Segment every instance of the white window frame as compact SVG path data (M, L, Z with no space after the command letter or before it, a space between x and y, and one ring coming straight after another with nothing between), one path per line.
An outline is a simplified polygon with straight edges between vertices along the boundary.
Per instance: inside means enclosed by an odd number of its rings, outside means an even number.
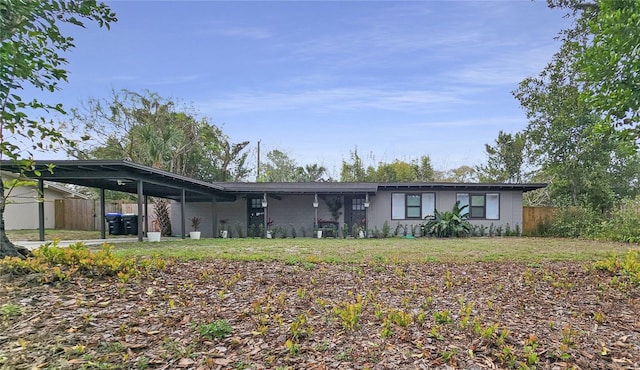
M459 207L467 206L466 212L469 219L500 220L500 193L490 192L484 193L471 192L467 193L456 193L456 200L460 202ZM482 207L483 215L480 217L472 217L472 211L470 203L474 196L482 196L484 200L484 204L481 206L473 206L476 208Z
M436 196L435 192L411 192L407 193L391 193L391 220L420 220L426 217L433 217L435 212L435 207L436 203L435 200ZM419 207L420 213L420 217L408 217L408 207ZM409 206L407 204L407 200L409 196L419 196L420 204Z

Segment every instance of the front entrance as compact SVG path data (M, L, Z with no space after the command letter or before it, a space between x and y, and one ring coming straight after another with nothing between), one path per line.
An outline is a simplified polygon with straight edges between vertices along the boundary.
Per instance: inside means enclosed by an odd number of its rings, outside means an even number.
M264 208L262 205L263 197L251 198L247 197L247 202L248 212L247 210L248 219L247 226L248 224L247 235L249 237L263 237L265 232L264 218L265 212Z
M344 220L348 227L350 235L354 235L354 227L364 230L366 226L366 218L365 197L363 196L357 195L355 196L345 196L345 211Z

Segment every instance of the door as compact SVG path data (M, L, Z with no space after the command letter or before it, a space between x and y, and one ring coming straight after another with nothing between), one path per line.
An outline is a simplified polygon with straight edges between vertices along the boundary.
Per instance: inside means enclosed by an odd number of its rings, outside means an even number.
M247 235L249 237L264 237L264 233L265 229L264 220L265 211L262 206L262 202L263 198L259 197L254 198L248 197L247 199L248 213L248 219L247 226L248 224Z
M365 201L365 197L360 195L354 196L345 196L345 224L346 222L351 236L354 232L354 225L359 228L364 230L366 226L366 209L364 205Z

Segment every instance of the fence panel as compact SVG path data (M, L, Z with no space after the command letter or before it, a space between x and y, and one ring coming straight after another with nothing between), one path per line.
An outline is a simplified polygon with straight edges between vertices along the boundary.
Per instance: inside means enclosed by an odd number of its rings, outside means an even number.
M76 199L55 200L55 229L80 230L96 230L96 210L97 208L96 201L92 200Z
M99 214L99 201L90 199L61 199L55 201L55 229L78 230L86 230L91 231L100 230L100 223L102 219ZM117 201L105 202L105 213L138 214L138 206L135 202L119 200ZM149 205L150 217L150 223L155 217L153 210L153 205Z
M552 220L555 207L523 207L523 229L522 231L524 235L529 235L535 232L540 225L545 222L548 222Z

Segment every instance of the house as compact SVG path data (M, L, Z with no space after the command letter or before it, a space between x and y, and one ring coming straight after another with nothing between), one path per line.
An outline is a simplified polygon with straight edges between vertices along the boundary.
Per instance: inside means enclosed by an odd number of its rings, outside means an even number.
M73 198L76 199L89 199L86 195L77 192L63 185L53 182L45 181L43 185L43 197L40 197L38 186L36 182L29 186L21 186L17 187L12 190L8 199L4 214L5 226L5 230L30 229L37 229L39 225L39 199L44 199L44 220L45 228L55 229L55 207L54 205L56 200ZM3 171L2 176L4 180L18 179L15 174Z
M39 182L54 181L100 189L100 213L105 214L104 189L134 194L138 196L137 215L149 214L148 197L160 197L172 200L171 219L174 234L184 237L189 231L187 220L193 217L201 218L200 229L204 237L218 236L222 228L234 235L256 234L270 230L287 230L301 236L310 236L316 226L339 228L352 234L356 230L381 230L385 225L407 229L424 222L425 217L433 216L435 210L449 212L457 201L469 207L470 222L475 225L522 227L522 193L545 187L546 184L473 183L351 183L329 182L287 183L209 183L123 160L60 160L54 161L42 160L33 165L34 176ZM138 240L142 241L145 231L149 229L147 216L144 222L138 222ZM0 161L2 170L17 172L20 168L10 161ZM47 165L53 166L53 172L46 171ZM103 219L101 233L105 233ZM41 174L35 177L36 170Z
M433 183L420 182L412 183L355 183L320 182L316 183L216 183L222 190L225 196L218 199L213 206L210 202L186 203L184 211L187 218L197 216L203 220L201 227L203 236L213 237L223 228L236 237L240 233L257 235L259 230L271 229L284 230L291 235L293 228L298 236L310 236L317 224L339 228L353 235L354 228L371 231L375 230L382 231L386 222L394 231L399 225L402 231L424 223L424 219L434 215L434 211L450 211L458 200L461 205L467 205L471 224L489 226L522 227L522 196L524 192L542 188L545 184ZM179 230L180 207L172 207L173 230Z

